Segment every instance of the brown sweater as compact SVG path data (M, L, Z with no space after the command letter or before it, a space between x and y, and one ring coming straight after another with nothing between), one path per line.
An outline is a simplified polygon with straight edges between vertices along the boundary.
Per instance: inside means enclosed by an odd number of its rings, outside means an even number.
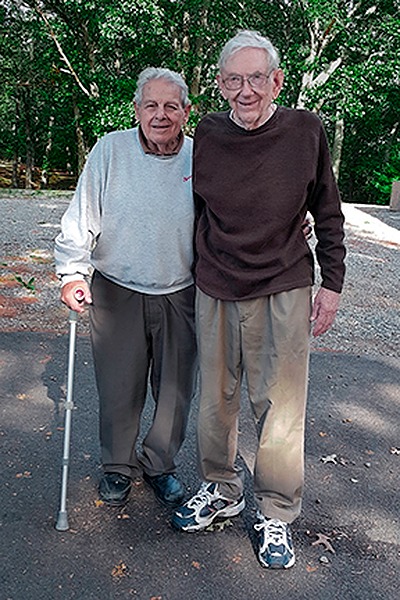
M324 287L338 292L342 289L344 274L343 218L338 190L333 176L327 141L320 119L311 112L278 107L272 118L256 130L245 130L231 120L228 112L207 115L199 124L194 137L194 191L197 216L196 253L196 282L200 289L212 297L224 300L243 300L306 286L314 282L313 256L300 228L307 210L314 216L317 241L316 252Z

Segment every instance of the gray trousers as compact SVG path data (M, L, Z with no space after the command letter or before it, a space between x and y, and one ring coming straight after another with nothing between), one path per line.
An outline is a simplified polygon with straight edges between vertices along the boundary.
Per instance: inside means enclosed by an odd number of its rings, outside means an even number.
M196 311L200 368L200 404L198 434L199 469L204 480L219 482L223 494L236 499L243 493L243 474L236 463L242 374L246 374L248 393L256 423L258 442L254 473L254 493L260 511L269 518L278 518L289 523L297 517L301 508L304 473L304 429L308 377L311 289L307 287L246 301L232 302L216 300L197 290Z
M100 439L103 468L105 472L116 472L131 477L139 476L144 471L151 476L175 472L175 458L184 439L191 401L195 388L197 368L196 345L194 323L194 285L173 294L163 295L146 295L118 286L95 271L92 281L93 304L90 309L91 336L96 378L100 404ZM142 455L137 457L136 446L149 380L155 405L151 426L142 444Z

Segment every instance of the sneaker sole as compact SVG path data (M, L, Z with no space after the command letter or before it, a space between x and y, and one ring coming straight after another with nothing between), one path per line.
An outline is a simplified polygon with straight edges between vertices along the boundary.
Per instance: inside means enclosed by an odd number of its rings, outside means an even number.
M277 565L267 565L263 562L260 559L259 561L260 563L263 568L267 568L273 570L283 570L291 568L295 564L295 560L291 561L286 565L279 566Z
M291 560L285 565L271 565L264 562L260 556L258 556L259 562L262 567L274 570L279 570L288 569L292 567L295 563L295 556L293 556Z
M172 519L172 524L174 528L180 531L189 532L195 532L204 530L218 520L224 518L238 516L243 510L245 506L245 502L244 497L240 503L233 507L229 507L221 511L214 513L214 515L210 516L207 523L202 523L190 524L186 526L182 526L174 522L174 519Z

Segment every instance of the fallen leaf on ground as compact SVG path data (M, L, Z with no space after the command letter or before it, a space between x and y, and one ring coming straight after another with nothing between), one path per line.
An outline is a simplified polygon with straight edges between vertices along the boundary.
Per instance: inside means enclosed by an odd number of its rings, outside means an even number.
M16 478L30 478L31 476L31 472L27 471L23 472L25 473L18 473L16 474Z
M52 358L52 356L50 355L46 355L44 358L39 361L41 365L42 364L45 364L51 360Z
M116 578L121 578L126 576L127 574L127 567L124 562L119 562L112 570L111 575Z
M227 527L232 526L232 522L229 518L224 520L223 521L215 522L206 528L205 531L222 531Z
M242 555L240 554L237 555L232 558L232 562L236 564L239 564L240 563L242 559Z
M95 500L95 505L96 507L100 507L104 505L104 501L100 500Z
M191 563L193 567L199 570L201 569L201 564L197 561L192 561L192 563Z
M332 553L336 552L330 542L331 538L330 537L326 535L321 533L317 533L317 540L313 541L311 545L313 546L322 545L328 551Z
M306 570L308 573L312 573L318 570L318 567L309 565L306 566Z

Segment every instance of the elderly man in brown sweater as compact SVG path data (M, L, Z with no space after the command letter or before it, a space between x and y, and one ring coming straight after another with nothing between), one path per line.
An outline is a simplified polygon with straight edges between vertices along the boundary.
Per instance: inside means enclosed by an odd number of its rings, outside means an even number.
M314 113L286 108L275 103L283 84L278 54L269 40L255 32L245 31L239 33L224 46L219 63L218 86L232 110L207 116L199 123L194 142L194 189L197 218L196 305L201 379L201 391L198 432L199 465L203 482L198 492L174 513L173 526L184 531L201 531L216 519L238 515L244 508L243 473L236 462L241 380L244 372L259 439L254 472L254 491L258 512L255 528L259 533L258 557L262 566L270 568L289 568L296 562L289 526L300 513L304 478L304 438L310 331L316 336L326 332L334 321L344 277L343 218L338 190L332 171L327 141L320 119ZM312 287L314 280L313 255L300 229L307 210L313 215L317 240L316 255L321 271L322 285L312 301Z

